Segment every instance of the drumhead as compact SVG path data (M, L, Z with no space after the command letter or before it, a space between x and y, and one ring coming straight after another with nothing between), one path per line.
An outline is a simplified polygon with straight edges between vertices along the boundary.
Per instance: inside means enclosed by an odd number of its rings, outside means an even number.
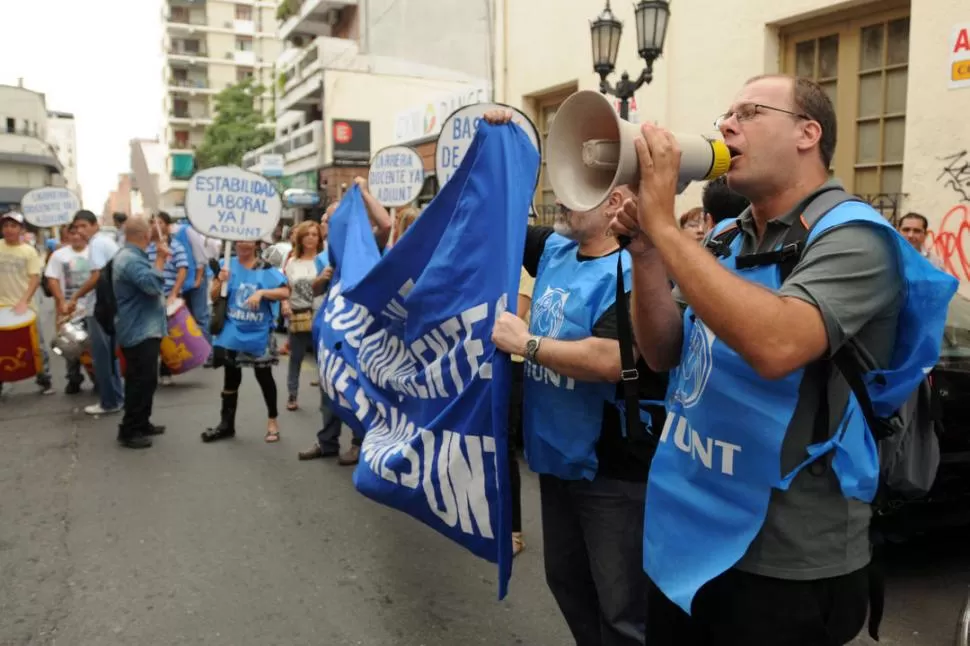
M0 329L18 329L31 323L36 320L36 314L30 309L25 313L21 315L15 314L12 307L0 307Z
M178 310L184 306L184 302L182 298L177 298L166 306L166 313L168 317L173 316Z

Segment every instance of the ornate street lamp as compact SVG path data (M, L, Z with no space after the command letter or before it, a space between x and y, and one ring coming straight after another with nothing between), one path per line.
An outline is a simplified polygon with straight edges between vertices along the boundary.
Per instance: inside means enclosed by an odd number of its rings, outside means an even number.
M669 0L641 0L634 6L637 36L637 47L639 55L645 62L645 67L636 80L631 80L628 73L624 71L618 83L613 87L606 78L614 71L623 24L612 13L609 0L607 0L604 10L590 25L594 71L600 76L600 91L604 94L610 94L621 100L620 117L628 120L629 100L641 86L651 83L653 76L653 64L662 53L669 19Z

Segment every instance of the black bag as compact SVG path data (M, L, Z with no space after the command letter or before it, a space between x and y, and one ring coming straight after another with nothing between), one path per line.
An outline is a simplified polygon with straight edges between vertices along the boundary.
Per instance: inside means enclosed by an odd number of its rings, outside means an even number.
M114 319L117 312L117 304L113 287L113 258L101 270L95 287L96 301L93 314L97 322L108 336L114 337L115 333Z

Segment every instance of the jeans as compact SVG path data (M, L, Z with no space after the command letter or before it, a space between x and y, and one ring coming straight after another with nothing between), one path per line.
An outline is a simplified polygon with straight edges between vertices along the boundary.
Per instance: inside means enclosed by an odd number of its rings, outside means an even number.
M128 439L143 435L150 429L154 395L158 384L158 367L161 338L150 338L130 347L122 348L126 363L124 416L119 427L119 439Z
M299 379L303 362L307 354L314 355L312 332L291 332L289 336L290 354L288 367L287 380L288 393L290 398L295 400L298 396L299 384Z
M42 372L37 375L35 380L38 385L45 387L49 387L52 382L50 367L50 360L43 332L43 327L38 316L37 323L37 328L38 340L42 357Z
M95 381L100 399L100 406L106 410L112 410L122 407L124 400L120 368L113 345L113 339L106 334L94 316L90 316L86 319L91 348L90 349L94 370Z
M339 452L339 441L342 425L341 421L332 411L329 400L322 386L320 388L320 409L322 417L322 425L321 429L317 434L317 438L318 446L324 454L331 454Z
M646 483L596 477L593 481L567 481L548 475L540 475L540 492L546 580L578 646L640 646L644 644L648 580L643 570L643 526Z
M183 292L182 296L189 311L202 331L205 338L211 344L211 334L209 329L210 321L210 312L208 298L209 281L208 277L204 276L198 288L193 289Z

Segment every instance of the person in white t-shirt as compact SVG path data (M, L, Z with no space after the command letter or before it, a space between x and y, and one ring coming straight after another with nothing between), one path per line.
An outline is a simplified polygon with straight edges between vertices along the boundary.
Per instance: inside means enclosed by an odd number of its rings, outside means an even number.
M316 264L316 257L322 249L323 237L319 224L313 221L306 221L297 226L292 237L294 243L292 251L283 263L282 270L287 278L290 290L290 297L283 302L282 314L288 320L290 355L287 384L288 388L288 395L287 409L292 411L298 408L297 402L300 376L303 361L307 354L314 358L312 334L311 330L314 314L321 304L323 297L314 295L314 283L319 274Z
M64 315L72 314L77 310L83 310L91 345L91 352L100 403L85 407L85 413L92 415L114 414L123 411L123 393L120 369L113 338L109 336L97 321L94 315L96 300L95 287L102 270L119 250L118 244L112 235L99 231L98 219L91 211L81 210L73 217L72 226L80 237L87 241L91 271L91 275L68 302L67 310Z
M58 314L57 321L58 325L69 318L65 313L69 311L69 302L81 287L90 278L91 265L86 242L72 226L63 228L61 235L62 246L53 251L48 259L44 275L51 294L55 301ZM83 380L80 360L67 358L67 381L66 394L79 394Z

